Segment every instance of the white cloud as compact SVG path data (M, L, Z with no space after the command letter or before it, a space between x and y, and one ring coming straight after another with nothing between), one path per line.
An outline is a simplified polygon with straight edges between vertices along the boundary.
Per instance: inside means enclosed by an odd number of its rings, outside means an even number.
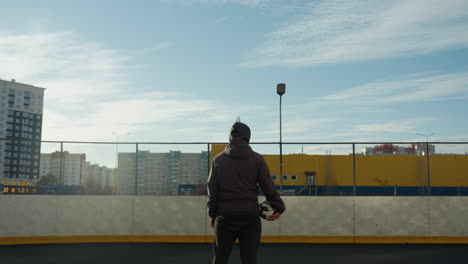
M253 67L273 65L296 65L294 66L367 60L405 56L415 54L423 54L446 49L461 47L468 47L468 35L465 30L468 26L468 2L461 0L449 0L445 1L431 0L417 0L377 1L363 0L359 1L337 0L316 1L308 5L304 5L304 9L310 9L309 14L296 21L286 23L278 30L266 35L264 43L253 51L248 60L243 66Z
M372 124L367 124L359 125L354 128L354 131L361 133L393 133L410 132L417 131L418 128L421 122L435 120L434 118L414 118L416 119L411 119L392 121L386 121L378 123Z
M87 140L101 140L111 137L112 132L125 132L137 136L138 133L153 129L155 135L169 135L175 132L167 131L161 127L167 127L172 123L180 123L185 121L187 124L191 124L190 120L202 119L207 120L206 112L213 112L216 106L212 102L189 98L182 99L185 96L162 98L149 93L130 96L126 99L96 103L84 106L87 110L68 111L63 113L56 111L46 111L44 115L44 131L45 137L50 139ZM211 121L225 118L222 112L216 115L209 116ZM174 125L173 128L178 127Z
M199 1L206 2L212 2L224 4L228 3L235 4L245 5L253 7L255 7L268 2L271 0L201 0Z
M352 142L391 141L395 141L395 135L400 134L415 135L415 134L421 126L428 122L433 122L437 118L429 117L412 118L396 120L384 120L374 123L365 123L367 122L357 120L355 124L344 123L345 120L339 117L335 117L335 120L325 120L308 126L307 131L301 134L287 134L285 141L292 142ZM335 124L335 126L330 126L330 124Z
M107 96L110 92L117 93L123 90L125 80L124 65L130 59L115 50L103 48L94 43L86 43L76 38L74 34L67 32L52 33L44 32L27 34L12 34L0 33L0 61L9 67L2 66L0 74L4 76L10 76L20 81L31 83L37 86L47 87L46 95L49 102L74 102L87 100L91 97Z
M257 7L262 5L263 4L270 2L272 0L160 0L160 2L168 3L171 4L175 3L180 4L190 5L195 4L234 4L246 6L251 7Z
M353 152L351 144L316 144L312 145L304 145L304 147L297 151L294 153L301 153L303 150L303 153L310 155L347 155ZM359 152L358 148L355 152Z
M322 128L337 120L333 118L321 118L311 119L307 116L304 116L297 112L290 115L290 117L282 122L282 137L283 141L290 141L302 139L310 140L312 139L317 140L312 135L316 134ZM253 137L255 142L279 142L279 121L277 115L268 119L269 120L273 120L276 122L268 122L266 125L262 123L260 127L256 124L252 124L252 129L254 132Z
M167 49L171 47L172 45L171 43L167 41L162 41L164 42L157 43L151 47L139 49L135 51L131 52L134 57L141 56L146 56L150 53L153 53L160 52Z
M108 141L113 139L112 132L131 133L133 138L146 137L160 141L168 140L204 123L229 119L234 120L233 115L237 114L225 109L237 109L233 107L222 107L211 101L197 98L190 95L171 92L145 91L140 90L137 82L132 81L129 69L133 67L130 56L120 51L107 48L95 43L84 41L71 32L60 33L36 32L29 34L14 34L0 33L0 60L2 64L0 71L0 77L14 78L18 81L45 88L43 131L43 140L65 140ZM170 47L166 41L147 50L152 51ZM247 105L244 109L252 109ZM182 125L185 129L181 130Z
M464 97L468 96L468 72L457 73L443 74L426 77L414 78L402 80L373 82L355 87L324 97L323 100L330 102L354 104L373 104L409 102L436 100L444 100ZM420 75L413 75L411 76L419 77Z
M452 136L444 136L440 137L436 135L434 135L434 139L435 141L448 142L468 142L468 135ZM468 147L468 144L463 144L465 148Z

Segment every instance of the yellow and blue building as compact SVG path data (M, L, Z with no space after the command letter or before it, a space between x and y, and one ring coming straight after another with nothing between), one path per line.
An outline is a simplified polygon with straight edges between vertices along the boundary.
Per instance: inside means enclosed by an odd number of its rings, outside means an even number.
M292 154L283 156L283 177L282 184L284 192L299 195L352 195L354 185L357 195L426 195L430 188L430 195L468 195L468 155L439 155L435 154L429 156L429 166L425 165L428 157L415 155L354 155L316 155ZM279 155L264 154L264 157L268 165L275 184L279 187L281 183L279 176ZM212 145L211 158L224 150L225 145Z

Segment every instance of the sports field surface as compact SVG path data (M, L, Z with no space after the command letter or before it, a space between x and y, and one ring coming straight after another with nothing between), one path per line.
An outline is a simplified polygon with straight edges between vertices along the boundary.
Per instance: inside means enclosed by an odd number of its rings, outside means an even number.
M99 264L110 263L114 264L135 263L141 264L146 263L180 264L185 263L211 263L211 245L203 243L97 243L95 244L55 244L0 246L0 263L16 264L23 263L48 264L56 263L79 264L94 263ZM468 263L468 245L409 244L280 244L261 244L259 251L259 263L267 263L271 264L282 263L290 264L303 263L340 263L353 264L406 263L410 264L423 263ZM233 249L229 264L240 263L239 252L237 244Z

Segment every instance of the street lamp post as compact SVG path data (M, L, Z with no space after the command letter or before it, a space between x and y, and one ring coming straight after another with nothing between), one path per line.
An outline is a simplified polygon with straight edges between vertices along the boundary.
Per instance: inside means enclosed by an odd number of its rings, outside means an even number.
M130 133L120 134L114 133L113 131L112 135L116 136L116 157L115 166L114 183L114 195L116 192L117 188L116 184L116 180L118 176L118 151L119 141L119 137L123 136L130 135Z
M427 191L427 195L431 195L430 175L429 156L429 137L434 135L434 133L428 134L416 133L416 135L420 135L421 136L426 137L426 146L425 150L426 160L426 164L427 182L428 187Z
M426 143L430 142L429 141L429 137L433 136L434 135L436 134L434 133L428 134L416 133L416 135L420 135L421 136L426 137Z
M279 110L280 132L280 139L279 143L280 147L280 192L282 195L283 191L283 171L282 142L282 95L284 95L286 86L284 83L281 83L277 84L277 93L280 97Z

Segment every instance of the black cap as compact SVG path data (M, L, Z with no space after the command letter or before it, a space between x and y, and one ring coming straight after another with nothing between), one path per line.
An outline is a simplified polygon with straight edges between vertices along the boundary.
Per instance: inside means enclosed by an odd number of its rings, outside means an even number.
M234 123L231 129L229 139L231 141L235 138L240 138L248 142L250 141L251 131L250 133L250 129L246 124L239 122L235 122L237 123Z

